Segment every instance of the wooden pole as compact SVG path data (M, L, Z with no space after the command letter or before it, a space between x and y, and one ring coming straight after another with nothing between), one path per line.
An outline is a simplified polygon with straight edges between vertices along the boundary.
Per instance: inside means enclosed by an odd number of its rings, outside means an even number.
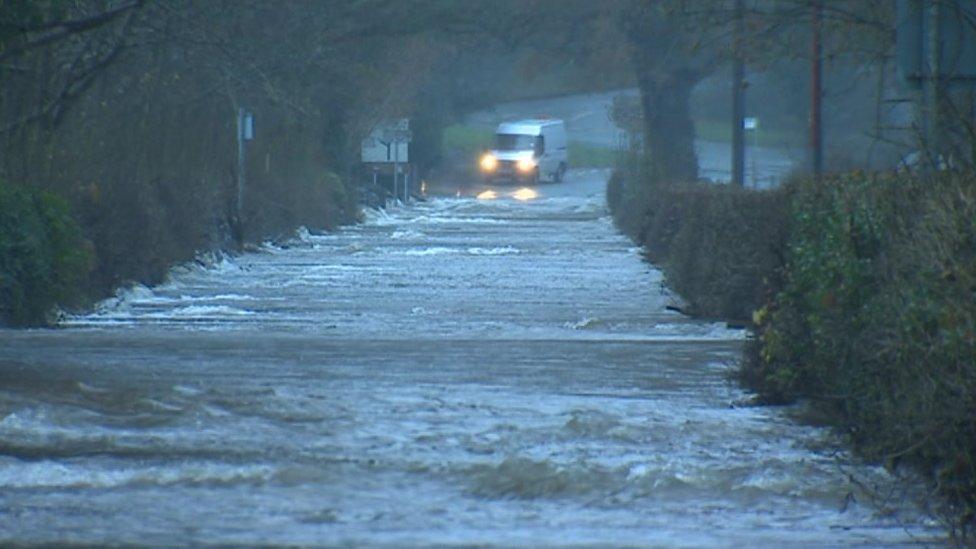
M810 161L812 174L818 178L823 174L823 138L822 115L822 34L823 0L812 0L811 87L810 138Z
M236 211L238 224L243 228L243 198L245 183L245 131L244 127L246 114L244 107L239 107L237 115L237 146L238 150L237 189Z
M744 39L744 0L735 0L734 53L732 71L732 167L731 179L733 185L744 186L745 154L744 116L745 116L743 43Z

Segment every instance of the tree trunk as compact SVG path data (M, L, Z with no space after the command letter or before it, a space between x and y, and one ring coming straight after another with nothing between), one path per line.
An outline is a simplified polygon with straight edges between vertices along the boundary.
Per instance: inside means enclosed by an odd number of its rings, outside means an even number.
M644 132L645 148L650 178L655 182L673 183L695 181L698 177L698 164L694 146L694 128L690 113L690 94L699 79L685 70L653 75L646 69L638 73L638 81L644 117Z
M695 85L714 69L717 56L703 54L696 41L697 31L690 21L676 15L668 6L675 7L659 0L632 0L622 14L624 28L631 47L631 57L640 93L644 127L644 150L647 166L647 175L651 182L669 184L694 181L698 179L698 164L694 144L694 128L690 113L690 94Z

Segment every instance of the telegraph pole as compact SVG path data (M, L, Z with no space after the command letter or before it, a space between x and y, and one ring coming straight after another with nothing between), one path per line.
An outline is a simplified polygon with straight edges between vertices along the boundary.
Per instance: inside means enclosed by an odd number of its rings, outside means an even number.
M931 1L928 6L930 23L929 28L928 59L929 71L927 84L928 106L927 148L935 168L940 169L944 160L943 155L943 104L945 91L942 61L941 32L942 16L941 1Z
M810 140L810 162L812 174L819 179L823 172L823 142L822 109L822 36L823 0L812 0L811 87Z
M394 200L399 200L398 189L399 163L399 142L394 136L393 145L394 149L393 180L393 192Z
M744 61L743 57L744 25L744 0L735 0L735 11L732 77L732 170L731 177L733 185L744 186L745 160L745 146L744 123L745 110L744 91Z

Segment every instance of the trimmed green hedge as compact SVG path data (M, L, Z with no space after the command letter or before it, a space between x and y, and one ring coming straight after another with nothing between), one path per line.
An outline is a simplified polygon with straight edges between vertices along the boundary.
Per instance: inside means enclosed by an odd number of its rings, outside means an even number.
M774 298L756 313L759 336L743 369L743 378L771 401L787 401L800 397L815 400L835 425L850 434L861 454L893 466L906 461L931 474L948 507L944 511L963 532L976 526L976 176L942 174L921 178L907 176L855 174L799 184L790 206L790 234L786 255L785 273Z
M787 190L767 192L703 183L661 184L641 184L639 178L624 176L619 170L611 178L608 188L608 202L618 227L644 247L648 259L662 269L671 288L677 291L688 304L688 312L697 316L729 319L739 322L747 322L764 301L767 278L774 275L782 261L781 256L785 241L785 203L788 197Z
M82 295L80 290L91 266L91 254L65 202L56 196L33 189L0 183L0 323L16 326L42 325L49 322L56 306L76 304Z
M814 180L796 180L775 191L758 192L706 184L652 184L633 174L640 170L617 170L608 186L608 201L618 226L645 247L648 258L663 269L669 285L691 304L691 314L737 319L750 312L758 336L748 344L740 376L767 403L786 403L805 398L867 458L893 468L906 462L929 477L941 498L935 506L961 539L972 540L976 523L976 174L891 175L857 173Z

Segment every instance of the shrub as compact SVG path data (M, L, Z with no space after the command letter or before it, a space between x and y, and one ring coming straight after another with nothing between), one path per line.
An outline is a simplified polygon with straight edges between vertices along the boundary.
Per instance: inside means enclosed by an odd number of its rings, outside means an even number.
M785 234L785 203L789 190L764 192L704 183L651 184L633 172L617 170L608 184L608 201L618 227L644 246L647 257L662 268L671 287L683 297L690 307L688 312L701 316L746 320L763 302L767 278L779 270Z
M705 184L652 185L632 171L618 170L608 185L608 200L618 226L644 246L650 259L662 267L672 288L689 302L692 314L738 318L752 311L758 337L748 344L740 374L743 382L759 391L762 401L775 404L807 398L826 420L850 436L861 456L894 467L904 462L929 475L940 498L938 509L961 538L970 540L976 524L976 174L901 175L856 173L819 180L797 180L776 191L758 192Z
M943 510L963 535L976 524L976 244L976 177L944 174L921 178L907 176L855 174L799 184L790 210L790 232L785 273L776 296L757 315L761 339L752 348L742 373L769 400L813 399L844 432L850 433L858 449L868 458L886 461L891 466L906 461L931 474L947 505Z
M64 201L54 195L27 188L0 183L0 322L16 326L40 325L49 322L55 306L77 304L81 297L80 288L90 269L90 252Z

